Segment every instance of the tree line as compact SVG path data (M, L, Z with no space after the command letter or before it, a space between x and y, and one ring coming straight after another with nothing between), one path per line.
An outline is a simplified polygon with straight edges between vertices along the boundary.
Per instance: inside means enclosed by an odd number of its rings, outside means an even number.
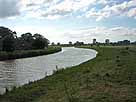
M8 28L4 27L0 27L0 50L2 51L11 52L15 50L28 50L39 49L43 49L48 47L49 41L49 40L42 35L37 33L36 34L26 33L23 34L19 37L17 37L17 33L16 32L11 30Z

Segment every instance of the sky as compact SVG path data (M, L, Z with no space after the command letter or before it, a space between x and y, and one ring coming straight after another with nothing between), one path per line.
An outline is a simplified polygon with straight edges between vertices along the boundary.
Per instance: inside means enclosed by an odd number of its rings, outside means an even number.
M109 41L117 41L127 39L132 41L136 41L136 0L0 0L0 26L4 26L9 28L12 30L17 32L19 37L22 33L31 32L32 34L39 33L43 35L51 41L49 42L54 42L67 43L70 41L74 42L78 41L82 41L86 43L92 43L92 38L96 38L98 42L104 42L106 38L111 40Z

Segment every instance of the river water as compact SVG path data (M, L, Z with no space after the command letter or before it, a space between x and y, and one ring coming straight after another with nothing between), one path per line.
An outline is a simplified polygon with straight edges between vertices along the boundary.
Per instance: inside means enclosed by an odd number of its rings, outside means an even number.
M4 61L0 61L0 94L2 94L5 92L5 88L11 89L14 86L20 86L25 84L31 81L37 80L42 78L46 76L44 75L51 75L53 72L53 70L56 70L56 65L58 69L59 68L64 68L77 65L94 58L94 56L95 58L97 53L95 50L79 48L69 47L64 47L61 52L60 52L53 54L41 56L36 57L19 59L13 60Z

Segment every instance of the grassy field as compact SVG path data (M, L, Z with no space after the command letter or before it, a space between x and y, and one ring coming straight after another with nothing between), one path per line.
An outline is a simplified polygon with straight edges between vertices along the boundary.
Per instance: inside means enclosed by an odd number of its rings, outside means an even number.
M13 91L12 91L0 96L0 102L136 102L136 47L130 46L132 47L92 47L98 51L98 56L94 59L77 66L69 68L65 70L64 69L54 72L54 74L38 81L29 84L19 88L14 88ZM83 46L82 47L87 48L93 48L91 47L87 46Z
M21 58L32 57L41 55L45 55L50 54L61 51L61 47L48 47L47 49L33 50L20 50L12 52L2 52L1 50L0 55L0 60L5 60L16 59Z

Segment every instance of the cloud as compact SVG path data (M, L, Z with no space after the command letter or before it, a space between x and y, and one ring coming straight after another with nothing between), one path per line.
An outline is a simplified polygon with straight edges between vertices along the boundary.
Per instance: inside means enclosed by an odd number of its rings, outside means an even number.
M93 7L91 10L86 13L86 17L88 18L92 17L96 18L96 21L99 21L105 18L108 18L110 16L110 12L109 12L95 11L95 9Z
M46 2L52 1L50 0L21 0L22 5L25 6L30 6L42 4Z
M57 15L48 15L47 14L46 19L48 19L52 20L62 18L62 16L55 14Z
M104 27L88 27L86 28L82 28L74 30L64 33L64 36L68 38L66 39L73 39L73 41L79 40L80 41L84 41L90 43L93 38L97 38L97 40L101 42L105 40L107 38L111 39L112 41L116 41L120 40L125 39L135 40L136 36L136 28L119 27L114 27L110 28Z
M77 18L81 18L84 17L85 19L88 18L95 18L97 22L98 21L102 21L100 20L105 19L115 16L125 16L133 18L136 18L136 0L0 0L0 18L6 18L15 16L20 15L20 17L26 18L47 19L53 20L54 19L59 19L65 17L71 17L73 16Z
M109 2L106 0L99 0L98 3L101 4L107 4Z
M29 14L29 18L30 17L29 13L31 13L31 16L35 18L35 12L37 15L38 13L39 18L52 19L54 18L55 19L61 18L66 16L70 16L74 13L78 12L79 11L83 11L85 12L90 5L95 5L97 0L36 0L38 1L32 0L22 0L22 6L23 4L22 12L24 12L27 17ZM34 12L34 13L33 13L31 12ZM39 14L40 12L40 16ZM32 14L33 14L34 14L33 16ZM78 15L77 16L78 18ZM37 16L36 17L37 19Z
M112 5L112 6L107 3L109 2L104 0L100 0L99 3L104 3L108 5L105 5L105 7L99 10L98 10L93 9L92 11L92 9L86 13L86 17L89 17L87 18L91 17L95 17L96 19L96 21L100 21L100 20L114 16L125 16L132 17L136 18L135 16L136 14L136 0L129 1L125 1L121 3L117 4L116 3Z
M135 17L136 19L136 8L133 8L129 10L127 14L129 18L130 17Z
M53 18L57 18L55 17L59 18L63 16L65 17L66 16L71 15L76 12L82 10L82 11L86 11L87 7L90 5L91 5L95 4L96 0L77 0L79 1L73 0L64 0L62 1L58 3L58 2L53 4L53 5L48 8L49 9L45 11L44 14L41 15L44 17L46 17L50 19L49 17ZM59 17L57 16L60 15Z
M52 15L52 16L56 14L62 15L66 16L64 15L71 15L76 12L81 13L81 12L83 13L82 16L89 18L91 17L96 18L96 21L100 21L100 20L108 18L114 16L127 16L132 17L135 13L135 9L133 8L136 8L136 0L128 1L123 1L121 2L113 0L77 0L79 1L75 0L63 0L63 1L54 5L49 8L48 13L45 14L51 15ZM106 6L101 9L97 9L96 5L101 5ZM76 16L79 17L79 15ZM90 7L90 11L89 9Z
M0 18L5 18L13 16L16 16L20 14L20 10L19 12L20 6L19 7L20 3L19 0L0 0Z
M136 6L136 0L131 0L133 1L127 1L129 2L125 1L123 3L115 5L110 7L111 6L107 6L101 10L103 11L101 12L109 12L110 14L110 16L124 16L133 17L133 16L135 12Z

